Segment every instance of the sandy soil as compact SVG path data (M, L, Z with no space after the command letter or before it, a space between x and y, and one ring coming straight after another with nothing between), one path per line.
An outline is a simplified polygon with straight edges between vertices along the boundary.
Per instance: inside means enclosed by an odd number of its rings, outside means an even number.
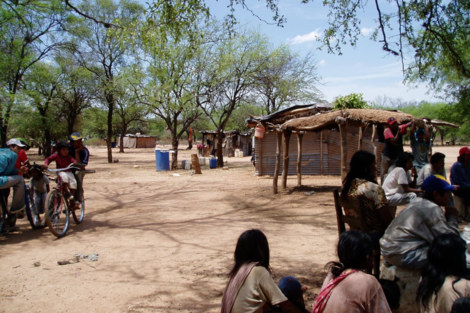
M84 223L76 225L72 222L66 237L57 240L47 229L32 231L26 219L17 222L21 231L0 239L0 268L1 272L0 299L0 312L218 312L223 290L227 281L227 274L233 263L233 253L238 236L247 229L259 228L268 236L271 252L271 264L276 282L285 275L293 275L310 288L306 294L307 307L310 308L325 276L324 264L334 259L337 230L331 190L340 186L340 177L303 177L303 189L292 188L279 195L272 195L272 178L255 176L249 157L228 159L229 170L202 168L204 174L191 176L187 170L168 172L155 172L154 149L136 149L120 155L115 149L114 158L119 158L119 163L108 164L104 147L90 147L91 157L89 168L97 171L85 177L86 211ZM71 259L74 255L99 253L99 260L60 266L57 261ZM434 150L447 154L446 165L448 172L458 153L458 147L438 147ZM180 150L180 159L189 159L189 152ZM288 179L288 186L296 186L296 177ZM307 197L303 192L313 190L315 194Z

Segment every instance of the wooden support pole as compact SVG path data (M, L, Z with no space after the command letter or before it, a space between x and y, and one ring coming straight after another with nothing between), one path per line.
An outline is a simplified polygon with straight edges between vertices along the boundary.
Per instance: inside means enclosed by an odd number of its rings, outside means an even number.
M321 169L321 175L324 175L323 158L323 131L321 131L320 134L320 157L321 165L320 163Z
M358 146L358 150L361 150L363 145L363 137L364 133L366 130L368 126L368 124L365 125L360 127L359 128L359 135Z
M302 145L303 137L303 133L298 133L297 138L298 136L298 151L297 170L297 185L300 186L301 186L301 175L302 177L301 170L302 152Z
M280 170L280 155L282 140L282 134L281 132L277 132L277 142L276 159L274 175L273 180L273 192L274 194L278 194L278 178Z
M282 182L281 189L284 190L287 188L287 181L289 162L289 145L290 141L291 131L285 131L283 134L283 152L284 158L283 163Z
M373 124L375 125L372 125L371 146L372 144L373 153L375 157L375 159L378 165L377 158L377 148L375 144L375 137L377 129L377 125ZM380 177L383 177L382 174L381 164L380 166ZM382 184L382 181L381 182Z
M348 153L347 136L347 120L342 117L337 117L335 120L338 125L340 130L341 142L341 176L343 182L347 174L347 157Z
M264 175L263 171L262 152L262 143L260 138L255 137L255 152L258 157L258 159L256 162L256 163L258 167L259 176L263 176Z

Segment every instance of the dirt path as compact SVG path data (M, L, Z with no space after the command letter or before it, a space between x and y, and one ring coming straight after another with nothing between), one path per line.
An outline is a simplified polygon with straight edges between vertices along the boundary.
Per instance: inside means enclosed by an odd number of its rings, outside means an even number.
M306 294L307 307L310 308L325 276L323 268L326 262L334 259L337 230L331 191L340 185L340 177L303 177L303 183L316 193L308 197L303 191L290 191L280 195L272 195L272 178L255 176L249 157L228 159L229 170L202 168L204 174L190 176L189 171L155 172L154 149L138 149L113 156L120 159L119 163L107 164L104 147L90 147L91 159L89 168L98 171L85 177L86 208L85 221L77 226L72 222L67 236L59 240L52 236L47 229L32 231L26 219L18 222L21 232L9 235L0 240L0 266L2 282L0 289L0 312L218 312L222 294L232 262L236 240L243 231L252 228L259 228L268 236L271 253L271 263L276 281L283 276L293 275L310 288ZM98 262L82 262L60 266L56 261L73 258L74 254L86 254L99 253ZM435 149L447 154L447 168L454 162L458 147ZM189 159L189 152L180 150L180 159ZM296 185L296 177L288 179L288 186Z

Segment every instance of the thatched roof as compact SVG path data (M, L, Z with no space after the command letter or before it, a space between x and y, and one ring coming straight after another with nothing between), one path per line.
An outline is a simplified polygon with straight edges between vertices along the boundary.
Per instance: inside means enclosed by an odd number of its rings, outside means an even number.
M292 119L282 125L282 129L287 130L305 131L310 130L318 130L336 125L336 120L339 116L345 119L350 123L358 125L371 124L386 124L389 117L393 116L396 118L399 124L407 123L415 119L412 115L400 112L391 112L386 110L372 109L348 109L344 110L335 110L330 112L317 114L318 115L302 118Z
M431 122L432 126L444 127L461 128L458 125L444 121L435 119L431 120Z

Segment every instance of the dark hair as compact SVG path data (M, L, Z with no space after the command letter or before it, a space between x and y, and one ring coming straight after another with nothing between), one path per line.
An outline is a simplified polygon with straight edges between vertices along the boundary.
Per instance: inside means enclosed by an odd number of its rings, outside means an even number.
M462 297L460 298L456 299L452 307L452 309L450 313L466 313L470 312L470 297Z
M68 147L67 143L63 141L59 141L56 145L56 149L59 151L63 148L68 148Z
M434 202L434 191L425 191L423 194L423 198L428 200ZM434 190L437 191L442 197L447 191L445 190Z
M412 154L408 152L403 152L399 154L395 163L396 167L398 167L405 168L406 164L407 163L409 159L414 160L414 158Z
M270 257L269 248L268 242L266 236L259 230L255 229L251 229L246 231L240 235L235 249L234 256L235 263L230 273L230 276L233 277L238 271L241 266L248 263L254 262L258 262L261 266L265 267L270 272L269 261Z
M371 170L371 165L376 161L375 157L372 153L362 150L358 150L352 157L350 163L350 169L347 175L344 180L343 184L343 188L341 194L342 199L346 200L352 181L357 178L365 179L372 182L377 184L376 177L373 177Z
M458 156L457 158L458 162L463 163L464 161L463 154L462 156Z
M400 289L398 285L395 281L384 279L380 279L378 280L381 285L386 298L388 303L391 310L397 310L400 306L400 302L401 294Z
M452 283L454 284L462 278L470 279L469 273L466 267L466 254L467 246L465 241L457 234L450 233L437 236L432 242L427 253L427 263L422 270L421 276L422 278L417 291L417 302L422 304L426 312L429 306L429 302L432 298L433 294L437 295L447 276L455 276L458 278Z
M367 233L360 231L347 231L342 233L339 239L338 244L337 251L339 262L331 262L327 263L326 268L330 270L333 275L337 278L345 269L352 269L361 270L366 268L367 257L372 253L372 242L370 237Z
M441 159L445 159L446 155L442 153L438 152L437 152L433 154L430 159L430 163L433 164L437 164Z
M35 164L33 164L29 169L29 173L33 173L31 172L36 171L40 173L41 174L42 174L41 167L39 165Z

